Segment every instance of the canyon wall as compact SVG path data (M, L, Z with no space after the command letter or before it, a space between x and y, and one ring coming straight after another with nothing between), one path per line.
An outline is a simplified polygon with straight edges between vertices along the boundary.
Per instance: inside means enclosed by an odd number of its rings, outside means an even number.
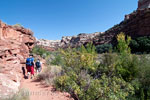
M37 40L36 45L41 46L46 49L52 51L53 51L59 48L65 48L70 47L74 48L72 47L77 47L83 45L94 41L95 39L96 36L97 38L100 34L104 34L100 32L95 32L97 33L86 34L88 33L82 33L76 36L63 36L61 40L49 40L41 39Z
M139 0L138 3L138 10L145 9L146 8L150 8L150 0Z
M56 47L66 48L67 47L74 47L81 46L83 44L90 43L88 42L93 42L94 45L99 45L104 44L111 43L115 45L116 43L116 35L121 32L123 32L127 35L131 36L133 39L137 37L146 36L150 36L150 8L145 8L147 9L137 10L130 14L126 15L124 20L118 24L113 26L113 27L102 33L103 32L99 32L91 34L80 34L76 36L68 37L63 37L61 41L59 42L57 42L57 46ZM43 46L45 45L43 44L42 44Z
M51 48L55 47L56 48L61 47L59 48L74 47L81 46L82 44L86 44L90 42L93 42L94 45L98 45L110 43L114 45L115 45L117 41L116 40L116 35L120 33L120 32L124 32L127 35L131 36L133 39L137 37L146 36L150 36L150 4L150 0L139 0L138 5L138 9L132 13L127 15L125 15L125 17L123 21L109 29L104 32L98 32L90 34L80 34L76 36L68 37L63 37L61 41L57 42L55 46L55 42L52 46L50 42L49 45L46 45L47 47L51 47ZM39 41L40 45L46 46L43 41ZM49 42L51 41L45 40L43 40Z
M13 95L13 93L17 92L20 86L20 82L22 78L22 68L26 66L24 66L26 57L28 57L29 53L29 51L33 48L35 40L34 36L33 38L33 33L31 30L23 28L23 27L16 25L13 26L7 25L1 21L0 22L0 98L4 97L8 97L8 95Z
M137 37L148 36L150 36L150 8L146 8L148 9L139 10L135 11L132 13L128 15L126 15L124 21L123 21L119 24L116 25L105 32L105 35L111 35L112 37L110 38L112 43L116 43L114 41L117 34L121 32L123 32L127 35L131 36L132 38L133 39Z
M111 28L104 32L104 34L100 34L98 38L97 36L95 40L94 39L95 44L99 45L107 43L112 43L110 44L116 45L117 41L116 40L116 35L120 33L120 32L124 32L126 35L131 36L132 40L133 39L137 37L148 36L150 36L150 8L145 8L147 9L137 10L130 14L126 15L125 14L125 19L121 22L120 23L115 25Z

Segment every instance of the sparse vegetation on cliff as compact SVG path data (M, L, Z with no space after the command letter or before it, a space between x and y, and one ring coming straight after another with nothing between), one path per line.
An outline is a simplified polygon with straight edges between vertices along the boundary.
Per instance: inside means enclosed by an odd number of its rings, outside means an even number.
M12 26L14 27L22 27L22 25L18 23L14 25Z

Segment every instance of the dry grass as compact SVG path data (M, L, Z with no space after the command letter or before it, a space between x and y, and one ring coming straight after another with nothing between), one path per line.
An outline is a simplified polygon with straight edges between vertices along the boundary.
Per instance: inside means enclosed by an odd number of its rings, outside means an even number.
M30 100L29 97L28 92L29 94L28 90L23 89L22 88L19 92L7 98L2 98L4 99L1 98L0 100Z
M48 66L44 71L37 76L37 79L40 81L45 81L43 82L47 85L54 85L54 81L56 78L57 77L61 75L61 67L59 66Z

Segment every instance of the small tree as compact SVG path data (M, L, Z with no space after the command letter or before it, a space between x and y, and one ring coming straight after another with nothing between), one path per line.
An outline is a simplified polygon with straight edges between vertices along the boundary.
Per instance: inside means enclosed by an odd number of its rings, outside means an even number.
M130 38L128 35L126 40L125 35L122 31L118 36L117 34L118 46L117 44L117 49L119 52L118 58L119 57L117 62L116 63L117 73L122 76L122 78L126 81L130 81L134 79L135 78L138 71L137 67L138 61L137 57L131 54L131 50L129 46L131 40L131 36Z
M129 46L131 40L131 36L130 38L128 35L126 40L125 35L122 31L121 33L117 35L117 42L118 40L117 50L121 53L130 53L131 51L130 47Z

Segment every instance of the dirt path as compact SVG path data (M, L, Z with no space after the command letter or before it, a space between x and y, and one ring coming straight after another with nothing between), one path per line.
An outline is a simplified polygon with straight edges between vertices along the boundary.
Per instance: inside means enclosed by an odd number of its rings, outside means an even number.
M52 87L54 86L50 86L48 87L46 86L40 82L33 79L32 80L30 79L23 79L22 81L21 88L26 89L29 91L28 94L24 94L27 95L31 96L30 97L30 100L73 100L68 93L63 93L58 91L54 91L56 90Z

